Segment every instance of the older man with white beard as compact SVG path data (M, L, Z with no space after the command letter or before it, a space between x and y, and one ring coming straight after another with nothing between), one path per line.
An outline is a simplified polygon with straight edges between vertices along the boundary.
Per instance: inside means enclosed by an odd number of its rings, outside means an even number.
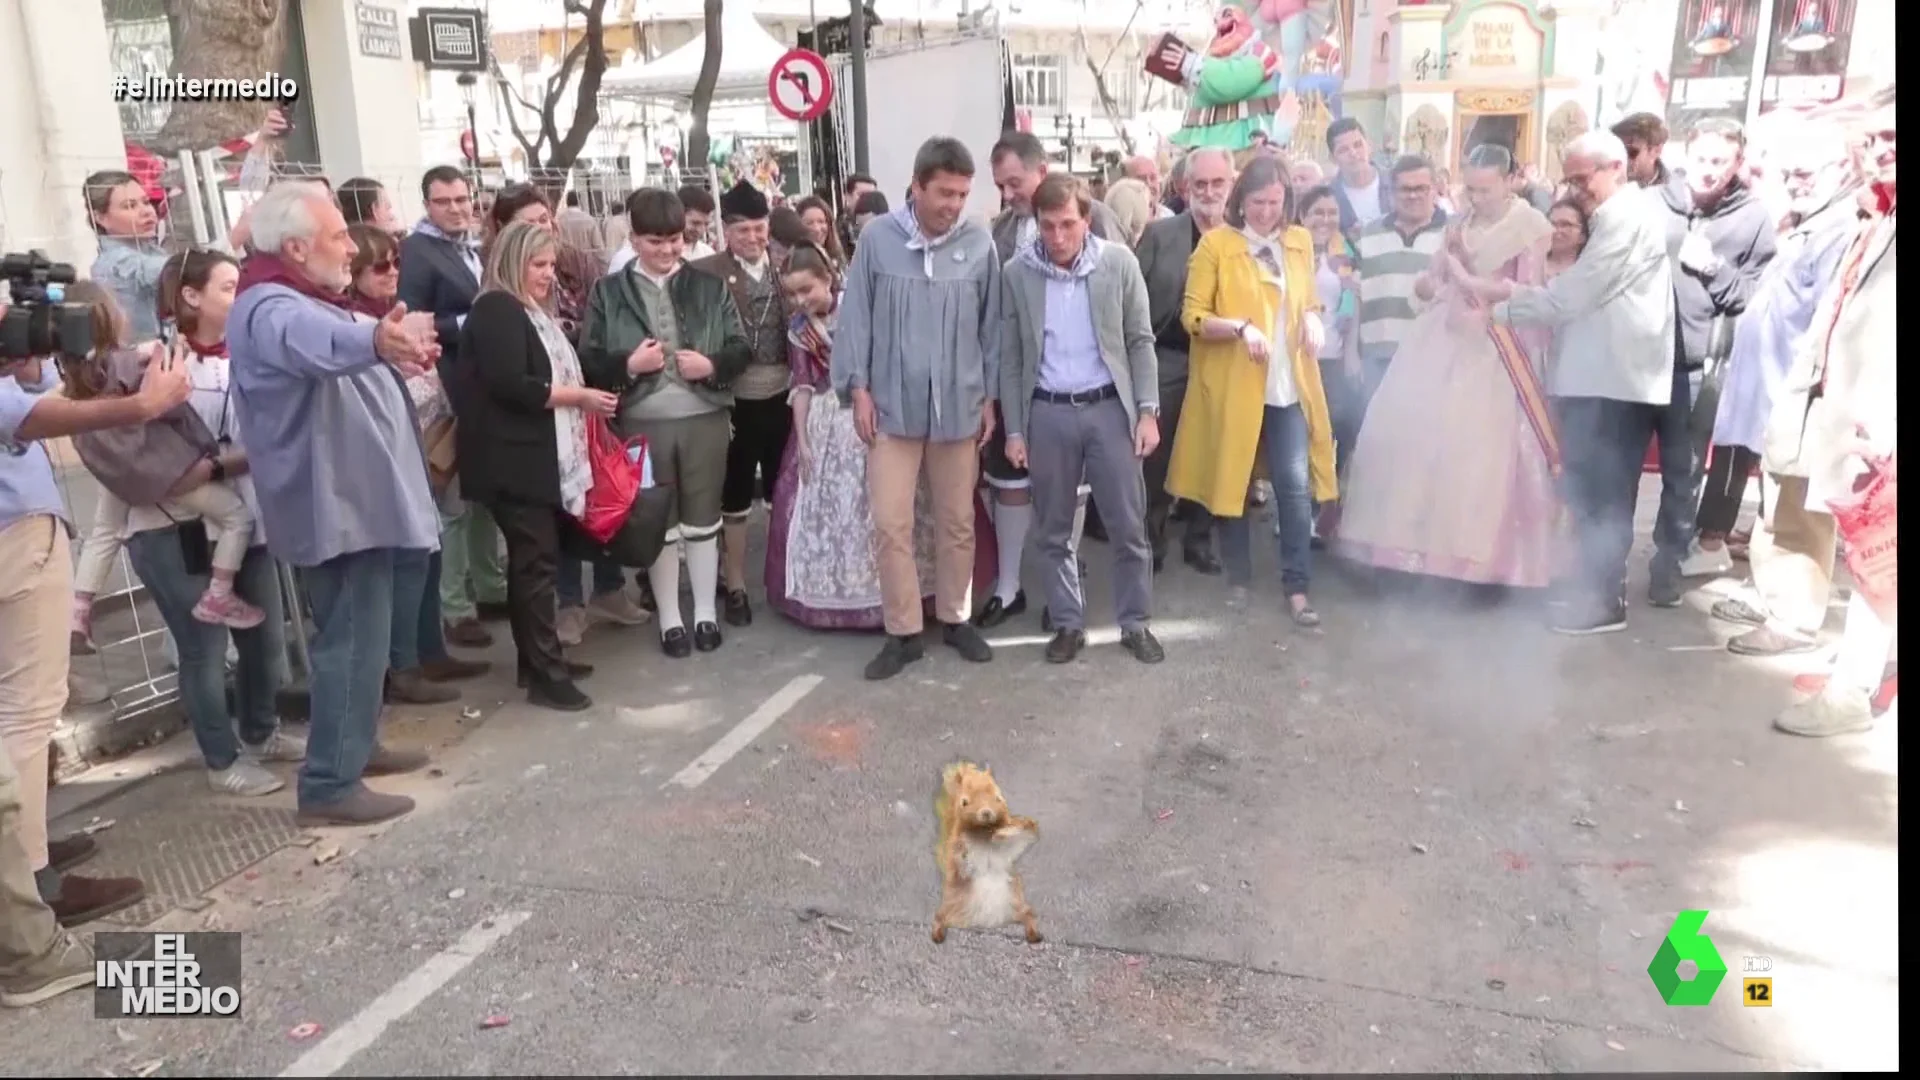
M1135 252L1147 286L1150 322L1155 331L1158 368L1161 440L1144 465L1148 504L1148 534L1156 572L1165 566L1168 526L1174 500L1165 490L1169 459L1188 383L1190 338L1180 320L1190 258L1203 232L1224 224L1226 203L1235 177L1232 157L1224 150L1205 148L1192 151L1183 161L1187 207L1182 213L1148 224ZM1212 520L1204 507L1188 506L1183 552L1186 563L1203 574L1218 575L1222 568L1212 549Z
M313 617L310 735L297 793L301 825L360 825L394 818L414 808L411 798L367 789L361 776L420 769L427 756L382 748L375 737L389 652L394 580L398 574L420 571L438 545L440 528L412 406L401 378L435 362L439 351L430 314L407 315L403 304L378 323L352 313L345 300L355 248L342 215L322 186L295 181L274 186L253 208L251 223L257 253L246 261L229 323L234 411L249 455L266 542L275 556L299 569Z
M1748 471L1764 452L1765 431L1775 399L1811 329L1819 299L1832 282L1857 224L1857 182L1845 131L1829 123L1784 133L1768 155L1770 167L1777 169L1791 203L1786 226L1777 239L1777 250L1736 329L1713 430L1713 441L1731 461L1715 462L1700 513L1700 529L1726 532L1742 503ZM1827 613L1836 551L1832 516L1806 505L1807 476L1773 473L1764 512L1754 529L1750 553L1752 587L1748 596L1723 598L1710 609L1717 619L1752 628L1728 641L1729 650L1741 655L1772 656L1811 651Z

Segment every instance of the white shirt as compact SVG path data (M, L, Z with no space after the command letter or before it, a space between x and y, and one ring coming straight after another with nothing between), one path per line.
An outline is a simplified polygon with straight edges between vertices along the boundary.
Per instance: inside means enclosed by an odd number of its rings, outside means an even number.
M1264 328L1270 348L1266 369L1265 404L1270 407L1283 408L1298 404L1300 400L1286 343L1288 339L1285 323L1287 303L1284 270L1276 277L1269 272L1262 256L1263 252L1270 254L1276 267L1284 268L1284 252L1277 237L1263 238L1241 229L1262 274L1280 286L1281 302L1277 305L1274 324Z
M736 261L741 268L745 272L757 283L764 280L770 261L764 256L758 262L750 263L736 257Z
M1322 255L1316 257L1316 292L1323 310L1322 321L1325 330L1320 359L1339 358L1343 355L1343 339L1335 311L1341 299L1342 283L1339 275L1328 260Z
M1385 211L1381 204L1378 177L1372 181L1358 188L1348 186L1342 180L1341 187L1354 211L1357 222L1363 225L1372 223L1382 217Z

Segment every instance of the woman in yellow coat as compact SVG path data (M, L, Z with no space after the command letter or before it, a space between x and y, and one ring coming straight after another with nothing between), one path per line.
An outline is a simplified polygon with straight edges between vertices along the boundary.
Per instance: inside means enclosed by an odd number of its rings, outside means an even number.
M1316 286L1313 242L1306 228L1291 225L1291 195L1280 159L1262 156L1246 164L1227 203L1227 225L1204 235L1191 256L1182 319L1192 338L1188 390L1170 461L1167 492L1204 506L1215 515L1234 607L1245 607L1251 578L1251 529L1245 515L1249 482L1264 444L1279 522L1282 582L1295 624L1313 628L1320 621L1308 598L1313 502L1331 502L1337 497L1332 429L1317 360L1325 334Z

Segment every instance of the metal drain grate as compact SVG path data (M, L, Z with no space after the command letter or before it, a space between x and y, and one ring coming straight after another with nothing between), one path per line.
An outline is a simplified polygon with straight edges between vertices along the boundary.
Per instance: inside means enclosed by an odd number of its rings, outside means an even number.
M62 824L71 829L83 826L90 817L115 820L114 827L96 834L102 853L76 872L92 876L133 876L145 881L148 891L145 901L101 921L128 927L142 927L287 845L298 833L292 808L237 805L207 792L199 768L156 779ZM64 835L58 825L53 835Z

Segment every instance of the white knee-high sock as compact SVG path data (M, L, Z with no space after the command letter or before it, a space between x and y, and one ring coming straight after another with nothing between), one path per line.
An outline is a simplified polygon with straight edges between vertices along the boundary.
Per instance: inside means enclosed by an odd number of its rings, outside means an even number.
M663 635L668 631L683 627L679 588L682 543L676 539L665 547L648 570L649 583L655 598L659 628Z
M719 543L716 535L703 539L685 541L689 578L694 595L695 623L716 623L716 595L719 579Z
M1009 504L996 502L994 508L994 524L999 556L999 566L995 592L1003 605L1011 604L1019 592L1023 552L1033 515L1032 504Z

